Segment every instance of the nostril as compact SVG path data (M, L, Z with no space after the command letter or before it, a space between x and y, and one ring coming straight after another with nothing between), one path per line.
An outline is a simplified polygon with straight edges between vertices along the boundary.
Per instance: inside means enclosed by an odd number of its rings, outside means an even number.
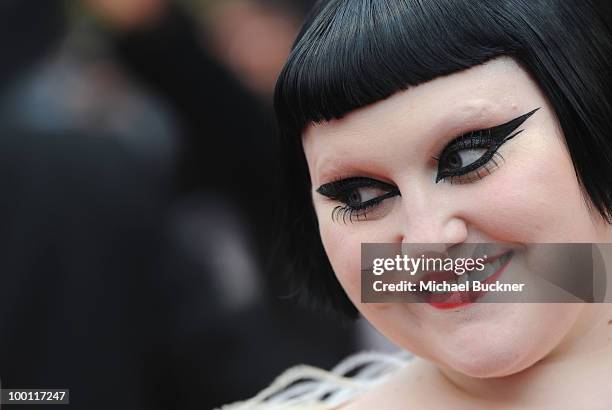
M415 223L406 224L403 228L395 237L395 243L416 244L449 244L451 245L466 242L468 238L468 225L463 219L457 218L453 218L445 221L433 220L432 219L426 220L422 219Z

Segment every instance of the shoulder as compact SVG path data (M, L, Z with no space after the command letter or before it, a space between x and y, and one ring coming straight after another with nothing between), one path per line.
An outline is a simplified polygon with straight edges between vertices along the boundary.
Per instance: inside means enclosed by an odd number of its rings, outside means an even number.
M392 354L371 352L364 352L349 357L341 362L330 371L304 365L295 366L287 370L274 380L272 384L254 397L246 401L224 406L218 410L330 410L343 408L348 403L363 395L386 381L400 370L406 367L412 356L404 352Z

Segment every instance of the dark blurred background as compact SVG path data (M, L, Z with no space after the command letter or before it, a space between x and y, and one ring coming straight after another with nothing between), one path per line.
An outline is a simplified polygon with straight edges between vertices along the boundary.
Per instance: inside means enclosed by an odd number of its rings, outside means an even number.
M392 349L363 321L352 324L297 306L274 253L277 234L283 227L276 217L282 209L281 172L271 101L274 84L300 25L312 5L310 0L44 0L1 0L0 11L0 378L3 388L70 388L73 409L207 409L254 395L283 370L300 362L328 368L358 349ZM601 1L609 14L611 2ZM21 405L22 409L48 407Z
M307 0L227 0L211 1L129 0L3 0L0 4L0 230L0 378L3 388L70 388L72 409L206 409L252 396L290 366L303 363L328 368L356 350L376 346L376 335L363 324L349 324L297 306L274 251L280 225L277 216L282 208L281 175L271 101L275 81L301 23L312 4ZM21 405L22 409L48 407Z

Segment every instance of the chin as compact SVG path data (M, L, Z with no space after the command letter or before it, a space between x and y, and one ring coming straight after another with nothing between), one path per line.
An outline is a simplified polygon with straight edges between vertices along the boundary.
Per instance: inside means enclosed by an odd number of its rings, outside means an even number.
M507 376L521 372L548 355L562 340L574 323L575 316L571 305L525 304L499 305L505 307L487 318L463 317L443 335L437 334L436 343L437 349L430 353L440 365L471 377L480 378L491 378Z
M438 359L442 361L443 366L468 376L478 378L487 378L502 377L517 373L527 368L541 358L537 353L534 345L530 341L517 344L515 340L503 339L502 335L481 333L470 340L471 344L445 351Z

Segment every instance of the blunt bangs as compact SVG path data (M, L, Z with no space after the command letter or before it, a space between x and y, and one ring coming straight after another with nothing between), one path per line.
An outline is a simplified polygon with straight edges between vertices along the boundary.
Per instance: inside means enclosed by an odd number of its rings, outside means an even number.
M315 6L298 37L276 84L274 105L282 138L287 194L286 218L288 223L284 246L291 260L293 276L299 292L310 292L315 300L354 316L355 311L336 279L323 250L312 203L310 179L301 143L301 135L307 125L341 118L353 111L385 99L396 93L440 77L462 71L502 56L512 57L530 74L547 98L556 114L588 205L609 223L612 218L612 32L591 0L321 0Z
M299 134L308 123L340 118L349 112L387 98L397 92L442 76L467 69L501 55L513 53L519 45L504 28L508 23L503 13L482 2L461 2L449 0L428 1L410 0L338 0L319 2L298 38L277 84L275 105L283 130Z
M503 55L512 56L523 62L521 57L529 54L538 59L550 53L549 46L570 47L575 44L582 46L592 40L571 38L577 34L581 37L593 35L589 31L593 23L601 24L593 13L584 13L585 8L589 9L590 0L472 0L468 1L446 0L330 0L318 2L298 36L287 62L279 77L275 93L275 107L282 132L298 136L309 123L341 118L347 113L385 99L398 92L434 79L467 69ZM576 57L574 53L581 50L571 50L570 58ZM576 34L576 24L582 32Z

